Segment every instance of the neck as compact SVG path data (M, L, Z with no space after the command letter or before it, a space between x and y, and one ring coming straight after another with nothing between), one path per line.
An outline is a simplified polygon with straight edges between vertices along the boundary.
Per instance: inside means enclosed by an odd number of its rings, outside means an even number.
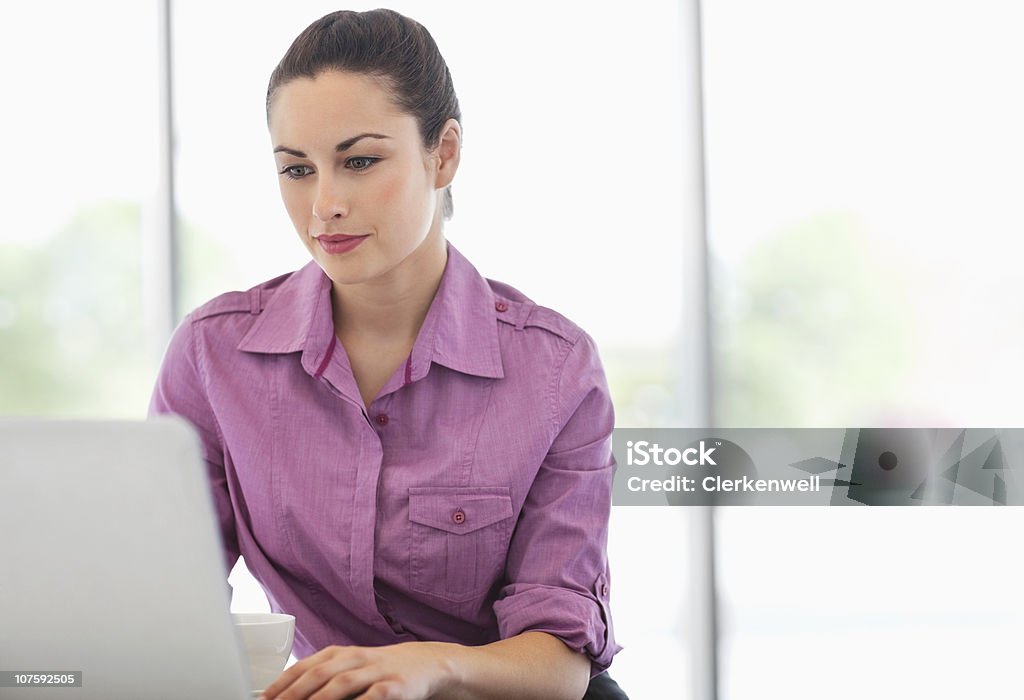
M342 285L334 284L332 292L335 331L343 343L349 338L412 342L417 335L440 283L447 260L447 249L444 237L438 232L429 234L420 246L392 271L383 277L363 284Z

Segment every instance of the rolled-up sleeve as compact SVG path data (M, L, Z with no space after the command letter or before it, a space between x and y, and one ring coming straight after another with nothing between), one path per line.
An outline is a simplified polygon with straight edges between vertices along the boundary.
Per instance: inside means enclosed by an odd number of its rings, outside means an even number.
M591 676L605 670L621 647L615 642L609 605L610 577L606 551L614 463L610 446L614 415L609 391L594 342L583 332L565 353L560 370L556 372L552 393L555 437L526 499L511 541L506 567L507 583L493 607L502 639L528 631L542 631L558 637L571 649L585 654L591 660Z
M223 442L219 428L208 398L194 322L189 315L173 334L160 368L149 408L149 415L176 414L196 427L199 437L224 548L226 568L229 573L240 556L233 512L226 479Z

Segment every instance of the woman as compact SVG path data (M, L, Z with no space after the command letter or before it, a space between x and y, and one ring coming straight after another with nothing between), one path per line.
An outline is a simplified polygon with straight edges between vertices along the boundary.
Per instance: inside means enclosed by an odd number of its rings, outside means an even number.
M460 111L447 67L426 29L394 11L334 12L309 26L294 42L270 78L266 113L285 207L313 261L302 269L245 291L222 295L189 314L170 342L152 401L151 413L180 413L200 431L230 570L241 553L275 609L296 615L295 664L264 692L268 698L570 698L591 697L623 697L604 672L618 649L611 627L606 539L610 502L612 405L594 343L577 326L506 285L484 279L443 236L442 223L452 212L450 185L458 168L461 139Z

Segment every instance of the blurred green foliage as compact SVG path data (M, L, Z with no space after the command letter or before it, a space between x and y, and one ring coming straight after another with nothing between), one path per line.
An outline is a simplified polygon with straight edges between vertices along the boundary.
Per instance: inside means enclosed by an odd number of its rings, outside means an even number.
M713 277L713 318L715 351L716 423L723 426L835 427L849 425L873 425L886 418L884 406L899 404L903 380L914 363L914 342L918 335L912 311L910 283L913 273L886 251L883 243L872 237L854 215L833 211L802 222L755 246L735 270L718 269Z
M80 211L67 225L35 247L0 244L0 414L76 416L144 416L146 392L142 385L151 370L145 359L141 284L140 209L136 203L108 202Z
M136 202L105 201L78 212L67 225L34 246L0 244L0 415L44 415L74 417L139 418L145 415L159 359L146 334L143 303L143 266L141 206ZM193 300L188 291L208 288L223 271L224 252L200 231L182 225L182 277L187 280L185 312L205 299Z

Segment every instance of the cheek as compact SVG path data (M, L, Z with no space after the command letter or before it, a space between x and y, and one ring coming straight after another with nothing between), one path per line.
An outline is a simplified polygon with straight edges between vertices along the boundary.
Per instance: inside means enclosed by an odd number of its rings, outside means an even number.
M407 225L418 224L425 218L430 219L430 198L433 191L429 186L421 169L410 167L396 172L381 180L377 194L377 201Z
M407 173L403 171L396 171L388 173L387 177L378 179L375 199L383 205L408 205L409 193L412 189Z
M301 188L295 186L290 183L282 182L280 188L283 203L290 218L297 229L304 233L308 216L310 214L312 205L307 203L305 195Z

